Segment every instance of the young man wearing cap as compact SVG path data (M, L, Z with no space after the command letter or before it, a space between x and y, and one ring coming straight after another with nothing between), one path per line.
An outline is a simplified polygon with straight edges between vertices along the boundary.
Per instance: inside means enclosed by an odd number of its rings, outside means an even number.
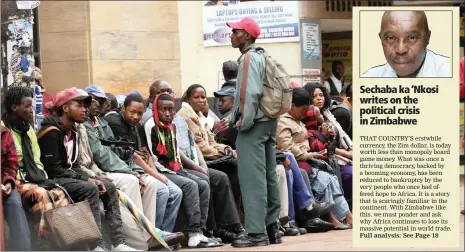
M235 98L235 94L236 90L235 87L225 86L218 91L214 92L214 96L218 99L217 108L219 113L218 117L223 120L229 121ZM236 145L235 145L238 132L236 128L232 127L228 127L227 129L221 132L216 133L216 137L218 138L218 142L231 146L234 149L236 149Z
M89 204L96 223L101 231L101 218L99 204L99 194L104 204L106 209L105 215L112 230L113 250L126 251L134 251L134 249L126 245L123 230L118 198L116 191L116 187L108 181L103 182L96 179L91 178L77 165L76 161L79 153L78 136L75 127L75 123L81 123L85 120L87 109L92 99L85 91L73 87L57 93L56 97L55 108L56 115L50 115L45 118L42 123L42 127L38 133L38 143L41 150L41 160L49 177L56 179L57 183L67 190L69 194L74 201L80 201L87 200ZM96 251L105 251L106 249L103 243L103 239L100 239L89 246Z
M238 22L228 22L227 25L232 29L231 42L233 48L238 48L242 54L239 60L239 68L237 78L235 102L232 111L231 121L239 131L236 143L238 169L240 185L242 193L245 216L245 227L248 234L248 239L235 241L232 245L236 247L247 247L281 243L278 220L281 206L278 178L276 172L276 140L277 120L267 117L263 111L258 106L263 84L261 80L265 70L263 57L256 49L255 41L261 33L260 28L254 20L249 18L245 18Z
M228 87L236 88L236 84L238 69L238 62L236 61L231 61L231 60L223 63L222 71L225 81L220 90L220 91ZM213 111L221 120L221 115L224 114L220 110L218 106L219 99L215 97L214 102Z
M146 174L141 167L134 165L130 166L125 162L119 158L117 154L113 152L109 146L105 146L101 143L101 139L108 139L114 136L113 132L107 121L98 116L91 116L84 122L90 147L93 154L94 161L102 170L106 172L116 185L121 188L136 205L139 209L143 209L144 214L156 227L167 231L162 231L163 237L169 245L177 245L183 236L181 233L172 233L180 203L181 194L181 190L177 193L174 192L169 195L169 189L159 189L161 184L154 178ZM100 110L106 108L106 96L103 90L99 86L91 85L85 89L91 96L95 100L99 102ZM128 242L131 245L139 249L147 249L147 243L136 242L141 239L148 242L149 249L152 242L148 233L144 232L144 237L130 236ZM166 218L166 223L164 220L164 214L159 214L159 212L169 212L175 218ZM94 111L95 115L99 115L99 111Z

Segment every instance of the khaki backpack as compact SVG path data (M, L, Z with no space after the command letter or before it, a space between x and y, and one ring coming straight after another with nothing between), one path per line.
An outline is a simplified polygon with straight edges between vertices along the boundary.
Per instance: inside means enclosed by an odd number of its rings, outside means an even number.
M290 77L287 73L282 64L271 57L263 48L257 47L256 49L248 52L250 56L255 52L259 53L264 60L264 75L262 78L263 89L259 104L260 109L270 118L276 118L290 110L292 105L292 89ZM249 64L250 57L246 57L244 64Z

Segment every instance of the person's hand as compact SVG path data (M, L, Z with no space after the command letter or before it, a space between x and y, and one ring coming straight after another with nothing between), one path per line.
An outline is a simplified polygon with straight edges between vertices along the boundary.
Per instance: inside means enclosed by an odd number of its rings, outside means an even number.
M290 170L291 168L291 164L290 160L286 157L284 161L283 165L285 169L286 170Z
M323 154L318 153L314 152L310 153L312 157L312 158L317 159L322 159L323 158Z
M204 166L200 166L197 168L197 172L198 171L208 176L209 175L208 171L208 167Z
M106 189L103 183L99 180L91 178L89 178L88 181L90 183L97 185L97 186L99 189L99 193L102 194L106 192Z
M12 184L8 182L9 183L4 184L6 185L1 185L1 189L4 196L8 196L12 191L13 186L12 185Z
M142 194L144 187L145 189L145 184L141 177L139 173L135 173L135 176L138 178L139 182L140 189L141 193Z
M319 128L321 134L328 136L329 134L330 128L328 124L327 123L323 123Z
M236 160L237 158L237 153L234 149L233 151L233 155Z
M222 132L228 129L229 127L229 122L227 120L223 119L224 120L216 121L215 121L213 126L216 131L221 132Z
M160 174L159 179L160 181L166 185L166 183L167 185L169 181L165 176L161 175Z
M101 181L106 181L111 182L114 180L109 177L105 175L101 174L99 175L97 175L96 178L97 179Z

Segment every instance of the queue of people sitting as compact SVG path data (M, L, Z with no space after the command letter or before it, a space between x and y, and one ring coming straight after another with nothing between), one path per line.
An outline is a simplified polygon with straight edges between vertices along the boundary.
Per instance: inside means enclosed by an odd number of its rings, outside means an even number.
M260 28L254 20L245 18L239 22L226 24L232 28L231 45L242 53L238 64L229 61L222 64L226 82L214 95L217 99L213 111L208 107L206 89L201 84L193 84L183 93L180 109L176 112L174 95L169 82L157 80L149 87L149 97L145 100L137 90L121 95L107 94L98 85L89 85L85 89L69 88L57 93L52 101L45 104L43 114L47 115L42 121L36 134L31 126L33 115L33 92L25 87L13 86L8 89L4 98L5 113L2 117L2 169L2 191L5 195L5 218L9 228L9 250L29 250L37 227L40 237L44 237L47 231L58 232L44 222L51 210L76 202L86 202L100 235L87 244L75 244L64 249L89 249L97 251L113 250L117 251L158 250L169 245L171 250L180 249L182 240L191 248L209 248L231 243L233 247L248 247L282 243L282 237L333 230L352 229L351 199L352 195L352 143L350 137L351 87L341 87L340 97L332 97L322 84L306 84L303 89L293 82L292 109L277 119L269 117L257 105L263 84L260 79L265 68L254 42L260 34ZM28 222L26 212L40 213L40 220ZM39 223L31 228L31 223Z
M149 96L146 100L137 92L130 92L119 107L115 96L104 92L99 86L91 85L84 89L70 88L58 92L54 98L53 107L47 106L50 114L44 118L37 134L30 125L33 114L33 92L25 87L11 87L7 90L4 101L5 114L2 118L2 185L7 185L9 190L5 200L5 218L9 227L9 250L31 250L31 238L38 227L42 233L47 229L42 216L37 226L29 224L25 212L43 213L51 209L48 191L53 192L55 205L62 206L70 204L62 192L66 191L74 202L88 201L95 220L103 235L101 239L87 245L90 250L103 251L108 249L119 251L163 249L161 244L152 238L128 210L119 203L117 189L123 191L155 226L172 249L179 249L181 241L186 238L188 247L202 248L222 246L225 242L240 247L261 245L252 243L242 224L243 206L241 199L245 193L240 190L235 147L237 130L226 122L235 98L235 87L227 85L213 95L218 99L215 113L208 109L206 90L199 84L190 85L183 96L180 110L176 112L174 95L168 81L156 81L149 88ZM324 86L317 84L307 84L304 88L296 87L293 91L293 108L278 120L276 151L285 157L276 170L279 177L281 207L279 223L280 234L269 239L269 243L281 243L280 237L333 230L349 229L353 226L350 206L352 179L351 152L340 144L341 135L328 109L330 104L329 95ZM118 152L113 146L119 142L129 142L134 150L130 155ZM185 215L185 233L174 232L179 211ZM231 75L226 80L234 79L238 65L224 63ZM107 239L102 225L108 226L111 231ZM101 217L101 200L105 215Z

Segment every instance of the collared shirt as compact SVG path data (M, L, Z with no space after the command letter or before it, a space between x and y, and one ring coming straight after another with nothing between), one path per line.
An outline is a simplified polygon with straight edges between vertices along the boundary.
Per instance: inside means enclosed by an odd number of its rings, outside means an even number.
M418 78L439 77L451 77L450 68L450 58L437 54L430 50L427 50L425 60L421 68L416 77ZM361 77L375 77L396 78L398 77L393 68L386 62L384 65L372 67L366 72Z

